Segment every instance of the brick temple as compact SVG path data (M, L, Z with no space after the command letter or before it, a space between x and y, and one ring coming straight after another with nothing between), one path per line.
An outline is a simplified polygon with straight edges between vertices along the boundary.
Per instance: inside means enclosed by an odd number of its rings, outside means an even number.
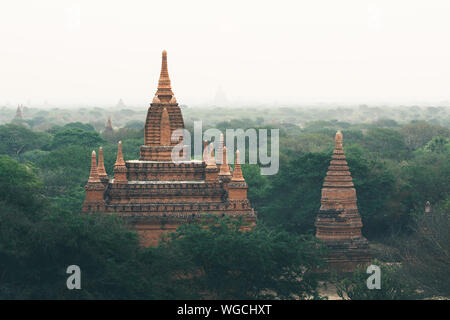
M361 218L358 210L356 193L343 148L343 135L339 130L335 137L335 147L329 167L323 185L321 199L321 206L315 221L316 231L316 237L324 242L329 249L329 253L326 259L332 269L344 272L350 272L354 270L357 265L367 265L370 261L369 247L368 242L361 232L362 224Z
M172 161L172 150L184 137L173 141L171 137L174 130L184 128L182 112L172 91L167 64L167 53L163 50L161 71L157 91L149 108L145 124L144 143L141 147L139 160L124 160L122 153L122 143L118 143L117 158L114 167L114 178L110 179L105 170L103 159L103 152L100 147L97 164L96 154L93 150L90 176L85 188L87 194L82 211L88 213L99 212L107 214L116 214L124 218L134 230L138 232L142 245L153 246L157 244L161 236L178 228L181 224L197 221L206 215L240 217L247 223L246 229L250 228L256 223L256 215L247 198L247 185L242 174L239 158L239 151L236 152L234 170L230 171L222 136L218 144L218 152L214 152L213 144L204 143L204 147L202 160ZM214 154L222 152L219 157Z

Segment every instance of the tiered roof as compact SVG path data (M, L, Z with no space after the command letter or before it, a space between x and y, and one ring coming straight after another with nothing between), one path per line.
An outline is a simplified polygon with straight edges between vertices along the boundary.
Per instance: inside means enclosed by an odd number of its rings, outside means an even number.
M86 200L83 207L84 212L97 212L114 213L125 218L138 230L144 245L153 245L157 243L160 235L168 231L174 231L179 224L201 217L205 214L241 216L251 224L255 223L256 215L247 198L247 187L239 163L235 168L232 177L226 157L226 150L222 135L218 153L224 160L217 164L212 143L205 142L203 160L189 160L177 162L172 161L172 150L181 140L175 141L171 139L174 130L185 128L181 111L172 91L167 65L167 53L163 50L161 71L156 94L149 108L145 125L145 137L139 160L124 160L122 152L122 143L119 142L116 162L114 166L114 179L98 179L106 184L97 184L95 197L90 191L94 182L90 180L86 186ZM103 177L104 166L102 149L99 153L99 169L96 168L96 163L92 162L93 173L100 171Z

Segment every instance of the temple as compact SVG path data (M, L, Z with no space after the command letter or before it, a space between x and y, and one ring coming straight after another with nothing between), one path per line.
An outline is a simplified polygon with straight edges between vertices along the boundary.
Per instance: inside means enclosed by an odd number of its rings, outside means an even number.
M335 147L329 167L323 185L321 199L321 206L315 221L316 231L316 237L321 240L328 248L329 252L326 259L331 269L343 272L351 272L359 265L365 265L370 262L370 258L368 242L362 235L361 231L362 225L361 217L358 210L356 193L343 148L343 138L342 133L338 131L335 137Z
M256 214L247 198L247 185L242 174L239 158L239 151L236 152L234 171L231 172L226 156L226 149L221 136L218 150L222 150L221 161L216 161L213 144L205 141L202 160L172 161L172 152L175 146L183 141L183 137L172 140L173 130L185 128L182 113L172 90L167 65L167 53L163 50L161 71L157 90L147 114L144 133L144 143L141 147L139 160L124 160L122 152L122 143L118 142L118 150L114 169L114 178L110 179L105 170L103 160L103 150L99 150L98 166L96 160L96 153L92 152L91 173L85 188L87 194L82 210L87 213L101 212L107 214L116 214L124 218L134 230L138 232L143 246L155 246L163 235L177 229L179 225L199 220L206 215L240 217L246 222L244 230L252 227L256 222Z
M15 118L13 119L22 120L24 119L23 114L23 107L22 105L18 105L16 112Z
M109 138L113 137L114 133L114 130L112 124L111 116L109 116L105 125L105 128L103 133L105 136L105 137Z

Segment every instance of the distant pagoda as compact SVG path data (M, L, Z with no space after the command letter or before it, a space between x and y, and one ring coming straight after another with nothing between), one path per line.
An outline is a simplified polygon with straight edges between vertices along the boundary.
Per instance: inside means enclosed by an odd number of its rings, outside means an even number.
M218 150L222 150L223 164L217 164L212 143L204 143L203 159L177 162L173 162L171 156L173 148L181 141L171 141L173 130L184 128L184 122L180 108L172 91L167 64L167 53L163 50L161 71L157 91L149 108L145 124L144 143L141 147L139 160L123 160L122 143L119 142L116 162L114 166L114 178L110 180L104 169L103 150L99 151L99 163L97 167L95 151L92 155L91 172L86 188L86 198L82 208L85 213L101 212L107 214L115 213L123 218L137 231L144 246L153 246L157 244L161 236L171 231L175 231L181 224L198 220L206 215L240 217L249 224L242 229L250 229L256 223L256 215L247 198L247 185L241 171L238 151L235 158L235 167L232 174L226 159L226 149L221 136Z
M114 130L112 125L111 116L109 116L105 126L104 132L103 133L106 138L112 138L114 134Z
M13 119L18 120L22 120L24 119L23 114L23 107L22 105L18 105L16 112L15 118Z
M124 103L122 98L120 98L116 106L116 108L124 108L126 107L125 103Z
M324 242L329 250L329 254L326 259L332 269L343 272L350 272L354 270L357 265L366 265L370 262L370 258L368 241L363 237L361 232L362 224L361 218L358 210L356 193L343 148L343 138L342 133L338 131L335 137L335 147L328 171L323 184L321 200L321 206L315 221L316 231L316 237Z

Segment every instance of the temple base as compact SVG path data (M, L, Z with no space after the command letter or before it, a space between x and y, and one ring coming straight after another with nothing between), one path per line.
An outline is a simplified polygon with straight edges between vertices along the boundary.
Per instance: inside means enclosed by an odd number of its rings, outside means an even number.
M171 233L176 232L179 226L188 223L195 223L208 222L207 220L196 217L185 219L179 219L181 220L162 218L164 219L147 219L143 218L138 220L131 218L124 217L129 224L132 230L134 230L138 233L141 246L146 247L155 247L160 243L161 239ZM248 231L256 226L256 216L251 217L246 217L243 219L244 223L240 228L241 231Z
M324 258L328 265L328 267L323 270L325 272L336 271L340 273L347 273L355 271L358 266L366 266L370 264L371 260L371 256L368 242L366 238L360 236L360 238L336 241L322 241L328 249L328 255Z

